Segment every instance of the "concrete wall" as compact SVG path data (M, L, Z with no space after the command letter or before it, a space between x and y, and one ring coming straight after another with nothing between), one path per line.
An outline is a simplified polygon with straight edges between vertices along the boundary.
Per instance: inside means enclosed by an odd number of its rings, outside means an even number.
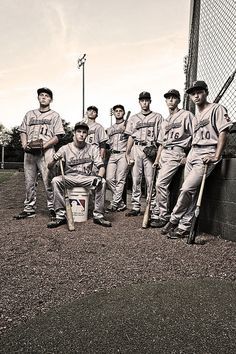
M229 158L227 159L223 159L222 163L218 166L216 168L208 178L206 183L200 217L200 230L207 233L221 237L228 240L236 241L236 158Z

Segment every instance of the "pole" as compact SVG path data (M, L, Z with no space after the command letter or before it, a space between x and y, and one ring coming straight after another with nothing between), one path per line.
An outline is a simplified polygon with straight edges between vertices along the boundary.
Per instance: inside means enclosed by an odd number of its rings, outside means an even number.
M82 112L82 116L84 119L85 109L85 66L83 63L82 79L82 105L83 103Z
M2 145L2 154L1 165L1 169L4 169L4 145Z

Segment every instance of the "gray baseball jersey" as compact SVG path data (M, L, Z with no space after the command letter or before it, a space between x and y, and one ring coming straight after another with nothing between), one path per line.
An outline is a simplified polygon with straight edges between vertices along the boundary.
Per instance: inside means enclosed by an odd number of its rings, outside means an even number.
M76 146L74 142L68 144L61 147L58 151L63 157L65 161L65 173L76 176L77 174L88 175L88 176L92 174L93 165L95 165L98 169L102 166L104 166L100 153L99 148L95 145L93 145L86 143L84 148L80 149Z
M193 121L193 125L194 131L192 144L201 146L214 145L218 144L218 134L233 124L228 116L226 108L216 103L212 103L201 112L196 114Z
M181 108L179 111L170 116L162 122L159 133L158 138L158 143L166 147L181 146L179 147L185 148L189 147L191 143L192 135L193 131L192 127L192 123L194 116L192 113Z
M161 115L159 113L151 112L147 114L143 114L142 112L139 113L134 115L129 119L126 127L125 134L132 136L135 141L142 142L151 143L154 141L156 141L159 133L160 127L160 125L163 119Z
M124 135L124 129L121 128L121 124L123 127L123 123L125 122L123 122L119 124L114 124L109 128L107 130L108 140L108 144L109 144L111 149L114 150L124 152L126 151L126 149L128 137L125 133Z
M18 129L20 133L26 133L27 137L27 143L34 140L41 139L46 142L56 135L64 134L64 130L61 118L58 113L50 109L49 111L45 112L40 112L39 109L35 109L28 112L26 114L21 125Z
M92 122L92 124L87 123L89 126L89 130L88 135L86 139L86 142L90 144L94 144L98 146L99 146L100 143L105 142L108 140L104 127L100 124L96 122Z

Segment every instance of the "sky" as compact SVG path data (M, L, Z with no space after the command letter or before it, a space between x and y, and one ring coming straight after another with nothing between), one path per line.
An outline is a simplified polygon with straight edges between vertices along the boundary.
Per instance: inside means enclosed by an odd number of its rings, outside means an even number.
M86 52L85 73L85 109L90 105L98 106L98 121L106 128L111 125L110 108L117 104L122 104L135 115L140 109L137 96L143 91L150 91L152 98L151 109L167 117L168 112L163 95L170 88L177 88L183 96L185 77L183 70L184 57L188 52L190 0L118 0L6 0L0 0L0 41L1 45L0 68L0 123L9 129L20 125L25 113L32 109L38 108L37 87L48 87L53 91L54 97L51 108L58 112L72 126L82 119L82 70L77 67L78 58Z

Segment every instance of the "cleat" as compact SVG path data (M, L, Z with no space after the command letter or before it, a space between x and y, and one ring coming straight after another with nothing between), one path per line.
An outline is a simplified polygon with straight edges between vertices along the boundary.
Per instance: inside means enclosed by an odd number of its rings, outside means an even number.
M110 204L105 211L106 213L113 212L117 211L117 207L111 204Z
M168 222L167 220L161 219L153 219L152 221L151 219L150 226L153 228L161 228L165 226Z
M24 212L22 212L19 214L13 217L18 220L22 219L35 217L35 215L36 215L34 211L30 212L22 211Z
M173 239L184 238L188 236L189 235L189 231L181 229L182 228L177 228L174 230L169 232L169 235L167 235L168 238Z
M104 218L93 218L93 222L96 224L106 227L110 227L112 226L111 222L107 220Z
M56 214L54 210L52 209L49 210L49 215L51 219L52 220L56 219Z
M66 219L65 218L63 219L55 219L49 222L47 225L48 228L55 228L67 223Z
M128 217L134 216L138 216L142 214L141 213L140 210L135 210L133 209L131 210L124 215Z
M118 212L123 211L127 209L127 207L125 203L120 203L120 204L117 208L117 210Z
M174 230L177 226L177 224L174 224L169 221L163 228L161 231L162 236L163 235L166 235L170 233L168 232L174 231Z

